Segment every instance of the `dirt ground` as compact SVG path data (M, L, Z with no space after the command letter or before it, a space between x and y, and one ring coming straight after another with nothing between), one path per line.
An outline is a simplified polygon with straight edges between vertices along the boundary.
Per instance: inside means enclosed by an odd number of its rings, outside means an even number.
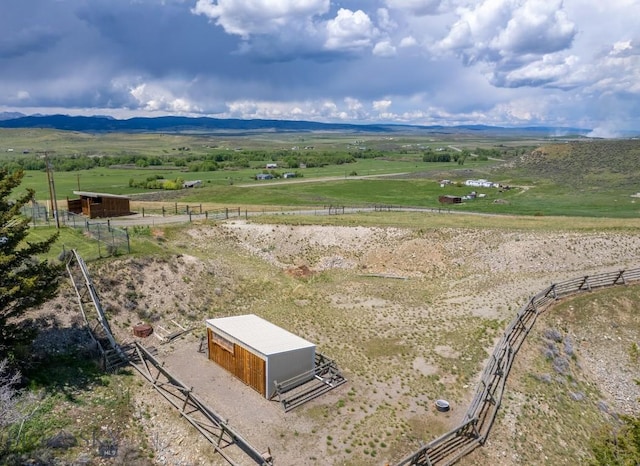
M482 366L507 323L529 297L550 284L578 276L640 265L640 232L579 233L447 228L427 231L394 228L265 225L239 221L213 225L193 225L166 239L161 229L153 233L182 252L162 258L124 258L90 267L99 294L112 320L112 328L122 342L134 340L130 328L138 322L151 322L156 332L142 343L156 348L168 367L260 451L270 448L278 466L390 464L454 426L462 419ZM198 349L204 330L204 318L253 312L317 344L320 351L336 360L348 379L347 384L287 414L276 401L267 400L207 360ZM156 463L170 465L225 464L186 422L181 422L159 396L145 386L136 398L141 410L152 414L140 417L156 451ZM167 345L161 344L157 336L177 330L177 324L196 329ZM610 390L633 390L632 374L624 373ZM446 396L453 409L448 413L437 413L432 402ZM638 404L617 405L615 393L609 394L612 409L638 411Z

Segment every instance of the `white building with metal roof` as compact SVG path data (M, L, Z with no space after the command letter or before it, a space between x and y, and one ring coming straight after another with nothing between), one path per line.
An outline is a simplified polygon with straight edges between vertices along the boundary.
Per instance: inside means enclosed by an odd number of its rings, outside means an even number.
M281 382L304 373L309 373L309 378L313 377L316 345L254 314L210 319L206 320L209 359L217 363L267 398L271 397L275 390L275 382Z

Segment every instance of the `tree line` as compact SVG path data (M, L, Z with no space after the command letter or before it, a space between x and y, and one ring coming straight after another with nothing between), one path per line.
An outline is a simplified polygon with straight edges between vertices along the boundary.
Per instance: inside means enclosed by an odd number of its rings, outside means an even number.
M250 167L252 162L283 161L286 168L297 168L303 164L309 167L320 167L330 165L338 165L355 162L357 158L374 158L384 155L379 151L327 152L308 152L292 153L292 151L239 150L233 151L225 150L203 153L198 153L182 149L176 154L151 155L130 153L112 155L78 154L68 155L50 154L47 159L55 171L73 171L104 167L140 168L166 166L172 166L186 171L199 172L214 171L227 168L237 169ZM22 154L5 157L0 160L0 167L8 171L26 170L46 170L46 164L44 158L37 154Z

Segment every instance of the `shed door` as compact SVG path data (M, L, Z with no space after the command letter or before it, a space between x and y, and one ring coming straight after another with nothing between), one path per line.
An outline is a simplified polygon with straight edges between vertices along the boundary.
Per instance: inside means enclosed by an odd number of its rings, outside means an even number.
M263 359L238 345L235 345L235 356L236 368L235 375L264 396L266 396L265 383L266 376L265 371L265 362Z

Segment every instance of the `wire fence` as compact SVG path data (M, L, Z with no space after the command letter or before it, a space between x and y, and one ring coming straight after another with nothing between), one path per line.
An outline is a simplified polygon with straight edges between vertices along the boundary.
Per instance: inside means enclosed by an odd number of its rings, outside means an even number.
M75 214L65 210L59 210L57 219L49 214L52 212L46 206L36 203L32 203L21 207L21 214L29 219L33 226L56 226L59 221L59 226L64 226L82 231L88 237L96 241L96 257L112 256L122 254L129 254L131 250L129 234L127 228L113 225L110 219L100 221L87 219L81 215ZM63 245L63 255L66 249Z
M105 222L93 222L85 221L84 230L86 234L97 241L99 257L117 255L131 252L130 240L127 228L112 227L109 219Z
M360 206L326 205L319 207L292 209L278 209L229 207L207 210L200 204L167 203L158 207L142 207L132 216L103 219L89 219L85 216L64 210L53 211L48 204L33 202L21 207L21 214L27 218L34 227L49 226L68 227L84 231L87 236L95 240L95 251L91 252L84 248L83 253L87 258L92 259L122 254L128 254L132 251L127 226L153 226L172 223L219 221L234 219L248 219L252 217L268 215L333 216L372 212L412 211L427 213L451 213L449 209L440 208L434 209L428 208L373 204ZM63 247L62 254L69 248Z

